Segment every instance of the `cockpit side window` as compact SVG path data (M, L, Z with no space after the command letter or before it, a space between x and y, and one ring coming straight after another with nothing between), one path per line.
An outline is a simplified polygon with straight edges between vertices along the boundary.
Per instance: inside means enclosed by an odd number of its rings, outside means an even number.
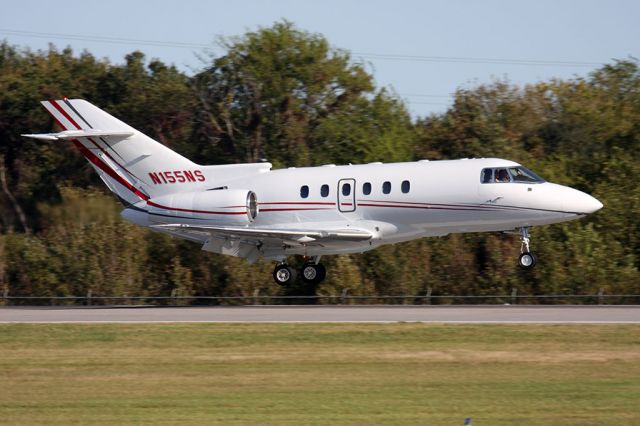
M482 172L481 182L484 183L491 183L493 178L493 169L483 169Z
M495 169L495 173L494 174L496 183L501 183L510 182L510 179L509 174L506 169L500 168L499 169Z
M503 168L491 168L483 169L481 173L481 181L483 184L494 183L505 183L509 182L520 183L542 183L546 181L527 168L520 166L515 167Z

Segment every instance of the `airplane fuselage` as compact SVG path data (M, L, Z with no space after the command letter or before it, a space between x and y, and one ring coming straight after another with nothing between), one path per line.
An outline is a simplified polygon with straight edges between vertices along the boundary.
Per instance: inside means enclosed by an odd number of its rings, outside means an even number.
M347 242L327 242L320 245L308 244L284 244L281 254L301 254L310 256L367 251L384 244L403 242L418 238L468 232L503 231L561 222L576 219L600 208L601 204L591 196L574 189L547 182L481 182L482 170L520 167L516 162L500 159L464 159L458 160L335 166L331 165L266 171L260 174L223 181L218 178L215 190L249 189L257 194L259 213L249 227L266 228L283 228L353 227L370 230L375 236L370 241ZM160 223L206 224L208 220L188 218L180 213L170 220L165 216L149 215L146 220L136 215L138 224L147 226ZM272 253L264 253L271 258L280 257Z

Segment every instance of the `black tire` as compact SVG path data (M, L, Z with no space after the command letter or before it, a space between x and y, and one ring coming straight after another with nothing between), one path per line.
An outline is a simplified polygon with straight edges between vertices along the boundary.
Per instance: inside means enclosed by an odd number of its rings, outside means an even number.
M318 263L316 266L318 270L318 275L316 284L317 283L321 283L326 277L326 270L325 266L321 263Z
M537 259L535 255L533 253L529 252L525 252L520 255L518 262L520 267L525 270L529 270L533 268L536 264L537 263Z
M311 263L307 263L302 266L301 272L301 278L305 283L312 284L318 284L324 280L326 276L326 270L323 264L319 263L317 264Z
M285 264L280 264L275 267L272 276L273 274L274 281L279 285L283 286L287 286L291 284L295 281L296 275L296 270Z

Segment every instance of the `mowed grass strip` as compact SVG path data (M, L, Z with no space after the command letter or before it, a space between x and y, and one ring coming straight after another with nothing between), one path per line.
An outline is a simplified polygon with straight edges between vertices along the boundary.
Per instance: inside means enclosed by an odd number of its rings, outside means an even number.
M0 424L159 424L362 425L381 424L460 425L470 416L474 425L601 425L640 424L640 326L629 325L497 325L355 324L258 324L32 325L0 325Z

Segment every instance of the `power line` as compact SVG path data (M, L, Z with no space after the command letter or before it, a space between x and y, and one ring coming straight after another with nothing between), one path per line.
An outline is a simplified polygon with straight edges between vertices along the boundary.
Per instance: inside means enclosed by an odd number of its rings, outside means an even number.
M407 104L408 103L412 105L433 105L444 106L448 106L452 105L450 103L438 102L424 102L407 100Z
M48 33L25 31L5 29L0 29L0 34L5 34L37 38L53 38L80 41L91 41L105 43L136 45L144 45L162 47L166 47L187 48L191 49L198 48L210 48L210 45L195 43L176 42L170 41L146 40L111 37L100 36L80 35L57 33Z
M491 64L506 65L541 66L574 67L591 67L604 65L600 62L547 60L535 59L517 59L474 57L432 56L374 53L352 52L353 56L381 60L441 63ZM52 38L77 41L89 41L103 43L133 45L142 45L160 47L199 49L211 48L211 45L198 43L167 41L135 39L100 36L82 35L62 33L50 33L5 29L0 29L0 34L12 35L26 37L51 39Z
M376 59L387 60L422 62L462 63L473 64L489 64L512 65L541 66L585 67L600 66L604 64L599 62L544 60L535 59L511 59L499 58L465 57L431 56L408 55L394 54L368 53L353 52L354 55Z
M440 95L418 94L407 94L399 93L398 95L402 97L405 102L412 105L428 105L447 106L451 105L451 102L439 102L435 100L440 99L448 99L453 102L452 95ZM433 101L427 100L423 100L419 98L434 99ZM417 100L407 99L413 97L419 99Z
M453 94L445 95L441 95L421 94L417 94L399 93L400 96L407 97L415 97L434 98L450 98L454 95Z

